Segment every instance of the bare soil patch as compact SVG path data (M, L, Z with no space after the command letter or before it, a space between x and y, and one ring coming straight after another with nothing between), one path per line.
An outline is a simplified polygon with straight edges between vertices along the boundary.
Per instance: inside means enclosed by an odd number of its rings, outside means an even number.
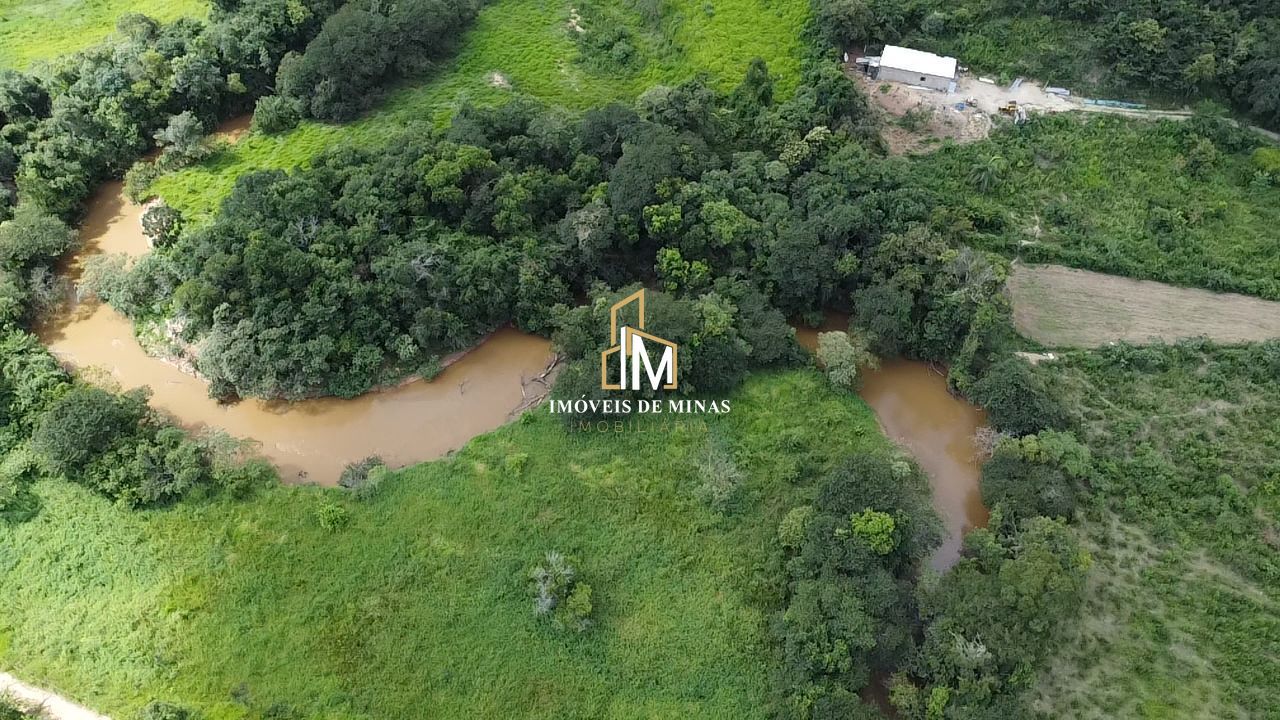
M853 74L862 84L866 93L886 116L882 134L892 154L906 154L927 152L937 147L941 141L949 139L961 143L971 142L983 139L990 133L993 123L989 113L964 104L964 97L961 93L952 94L896 83L886 83L868 78L860 73Z
M1224 343L1259 341L1280 337L1280 302L1267 301L1243 295L1212 292L1052 265L1029 265L1018 263L1007 284L1012 297L1015 327L1024 335L1048 346L1091 347L1117 341L1139 343L1202 336Z

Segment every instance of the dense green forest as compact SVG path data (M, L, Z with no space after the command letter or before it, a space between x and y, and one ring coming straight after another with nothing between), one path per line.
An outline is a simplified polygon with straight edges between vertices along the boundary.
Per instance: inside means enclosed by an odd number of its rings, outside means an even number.
M1091 715L1265 714L1275 693L1277 460L1279 346L1112 346L1033 366L1019 357L1003 287L1010 255L1278 298L1273 236L1279 167L1273 149L1209 114L1181 124L1053 117L999 130L990 140L910 159L886 155L867 98L824 54L826 41L986 32L999 10L816 2L811 56L794 64L743 59L737 77L682 77L617 102L568 107L514 91L502 102L457 99L450 117L311 151L303 165L243 172L208 214L157 204L142 219L156 250L130 268L105 265L91 289L139 321L179 318L217 398L353 396L408 375L433 375L443 358L506 323L551 337L565 361L553 397L595 398L609 305L636 287L649 287L654 331L681 344L681 394L732 397L735 412L669 435L592 435L538 411L444 459L391 473L374 458L348 469L341 489L283 488L241 442L183 431L146 405L146 392L100 388L67 373L27 330L66 294L55 264L79 242L72 226L95 183L124 174L138 198L189 174L160 175L211 158L201 136L220 118L254 107L255 138L358 116L406 77L427 77L469 52L464 29L492 18L472 2L216 2L207 22L124 16L105 44L30 71L0 73L0 576L0 660L109 712L183 718L182 704L211 717L400 717L419 713L426 696L443 716L882 717L877 692L906 720ZM991 425L980 487L991 525L968 533L959 564L939 575L924 562L942 537L920 471L885 440L829 341L819 353L830 382L810 368L787 319L815 324L832 308L852 315L844 355L920 358L945 364L951 388L985 409ZM693 53L673 40L718 12L712 3L690 15L659 3L585 3L576 21L617 32L559 30L591 72L643 81L659 60ZM1253 6L1215 12L1219 34L1190 44L1236 43L1231 66L1174 93L1221 91L1265 119L1267 17ZM1196 9L1045 7L1052 27L1166 34ZM1114 82L1136 83L1162 49L1138 43L1149 54L1116 61Z
M786 316L843 305L860 276L861 256L882 238L902 232L900 255L923 262L946 243L924 226L926 210L904 176L867 149L867 104L833 67L815 68L792 99L775 104L767 68L758 64L735 92L720 97L697 81L641 98L638 111L615 105L575 117L535 104L515 102L493 109L465 108L439 139L408 138L377 154L347 150L324 156L306 171L246 175L212 222L189 232L107 295L128 312L172 312L191 319L190 332L209 336L201 367L220 393L296 397L317 392L350 396L469 344L482 334L510 321L529 331L546 332L567 320L561 306L598 284L655 279L671 292L698 302L705 316L716 305L736 324L740 307L768 303ZM994 287L989 282L957 301L940 299L953 288L932 288L951 316L929 341L903 341L898 349L941 358L956 352L964 333L963 322ZM970 253L964 270L981 279L984 259ZM716 352L705 332L690 359ZM926 305L936 300L895 296L880 301ZM710 376L688 387L710 389ZM307 286L306 296L286 291Z
M1280 20L1272 3L1245 0L1207 3L1131 0L1100 2L1088 0L1043 0L1033 3L987 0L942 3L935 0L813 0L817 23L837 45L902 43L954 56L978 72L998 75L1007 82L1021 75L1087 92L1113 93L1181 102L1218 98L1270 127L1280 126Z

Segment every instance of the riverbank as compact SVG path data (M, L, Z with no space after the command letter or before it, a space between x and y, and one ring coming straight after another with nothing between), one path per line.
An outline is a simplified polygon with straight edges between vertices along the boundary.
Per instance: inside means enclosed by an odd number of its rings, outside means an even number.
M859 396L875 412L880 428L885 435L913 457L929 480L934 508L943 522L947 536L930 558L930 565L941 573L959 561L964 536L970 529L986 527L989 514L980 497L981 461L974 445L974 437L978 429L987 425L986 414L979 408L950 392L945 376L928 363L903 359L883 361L879 368L864 370ZM828 313L819 328L797 327L797 341L808 350L816 351L818 333L848 330L849 317L839 313Z
M193 431L213 430L257 441L262 455L275 464L286 482L336 483L345 465L376 454L393 468L440 457L509 421L514 411L527 406L531 379L544 375L552 356L548 340L507 328L498 330L471 350L448 358L447 367L430 382L417 379L352 399L318 398L291 403L248 399L228 406L209 397L206 384L177 364L149 354L137 341L132 323L109 306L89 299L37 328L40 339L62 361L95 378L127 389L146 385L152 389L151 405ZM150 251L139 222L142 207L127 201L119 181L105 184L91 201L81 230L82 248L65 266L67 276L76 278L85 259L96 254L123 253L136 257Z

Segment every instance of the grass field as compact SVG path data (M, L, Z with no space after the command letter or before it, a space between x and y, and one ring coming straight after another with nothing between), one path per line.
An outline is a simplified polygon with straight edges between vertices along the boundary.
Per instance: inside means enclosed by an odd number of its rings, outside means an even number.
M208 3L204 0L0 0L0 69L24 69L32 63L76 51L101 41L113 31L119 15L130 12L142 13L161 21L171 21L183 16L204 17L208 12Z
M1229 146L1202 143L1196 122L1150 121L1117 117L1056 114L995 133L988 141L949 147L917 160L920 183L934 187L947 198L962 198L976 208L977 245L1031 262L1059 264L1132 277L1280 300L1280 253L1276 252L1277 229L1280 225L1280 183L1260 182L1247 147L1234 152ZM982 193L970 179L974 166L996 155L1006 165L994 186Z
M1280 686L1280 570L1280 469L1274 450L1280 443L1280 344L1251 348L1222 348L1186 343L1173 347L1116 347L1092 353L1072 352L1057 362L1040 365L1079 415L1083 438L1095 453L1099 474L1093 481L1095 500L1078 528L1095 559L1082 620L1042 674L1033 696L1046 717L1098 718L1275 718Z
M376 144L391 134L416 124L440 126L462 102L493 103L517 91L570 109L586 109L616 100L628 102L653 85L676 83L705 72L716 87L728 90L740 82L750 60L760 56L768 62L779 96L787 97L797 84L804 44L800 31L809 13L807 0L669 0L665 36L655 39L655 31L639 29L643 21L632 12L621 12L635 24L642 64L625 72L599 70L579 61L579 48L568 25L572 3L537 0L494 0L483 9L455 57L421 80L394 90L375 112L351 124L335 125L308 122L291 132L276 137L253 135L204 163L158 180L155 191L190 216L208 215L230 191L237 177L252 170L293 167L304 163L325 148L343 143ZM495 73L500 74L511 87L495 85Z
M400 471L366 501L314 487L276 487L243 501L221 500L132 513L65 483L41 483L42 511L28 523L0 528L0 666L120 719L155 697L197 705L206 719L260 717L274 704L308 718L548 718L762 718L770 655L763 626L774 573L767 570L780 515L809 496L820 470L853 452L889 450L872 413L858 398L833 392L815 371L755 375L733 398L733 413L686 431L611 434L568 432L541 407L528 419L476 440L454 457ZM528 569L551 549L575 557L579 576L594 587L595 626L581 635L556 630L535 617L526 587ZM698 496L697 463L713 442L730 453L745 474L740 500L725 515L711 510ZM346 525L328 532L317 522L317 508L336 503L349 512ZM806 461L799 482L783 479L797 458Z
M1050 265L1029 265L1018 263L1008 282L1014 313L1014 323L1021 334L1049 347L1093 347L1118 340L1137 344L1203 336L1225 344L1280 338L1280 303L1236 294L1224 294Z

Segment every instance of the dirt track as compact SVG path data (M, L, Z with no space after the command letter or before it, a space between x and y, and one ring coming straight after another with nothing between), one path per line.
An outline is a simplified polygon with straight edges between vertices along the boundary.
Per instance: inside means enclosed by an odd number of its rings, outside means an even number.
M1149 120L1184 120L1195 115L1189 110L1126 109L1086 103L1081 96L1064 97L1046 92L1042 84L1027 80L1015 88L983 82L968 74L959 76L955 93L946 93L905 84L872 80L847 63L844 71L860 82L873 104L879 107L889 120L883 128L883 137L893 154L910 154L932 151L943 139L963 143L985 139L995 125L994 119L1000 116L999 108L1013 100L1031 115L1072 111L1118 115ZM1247 128L1274 142L1280 142L1280 134L1233 120L1229 122ZM907 126L902 121L910 114L916 115L919 123Z
M1056 266L1017 264L1007 285L1013 301L1015 327L1024 335L1050 347L1092 347L1119 340L1135 343L1203 336L1222 342L1244 342L1280 338L1280 303L1236 294L1224 294Z
M53 693L24 683L8 673L0 672L0 695L12 697L20 706L39 710L42 717L52 720L111 720L105 716L92 711Z

